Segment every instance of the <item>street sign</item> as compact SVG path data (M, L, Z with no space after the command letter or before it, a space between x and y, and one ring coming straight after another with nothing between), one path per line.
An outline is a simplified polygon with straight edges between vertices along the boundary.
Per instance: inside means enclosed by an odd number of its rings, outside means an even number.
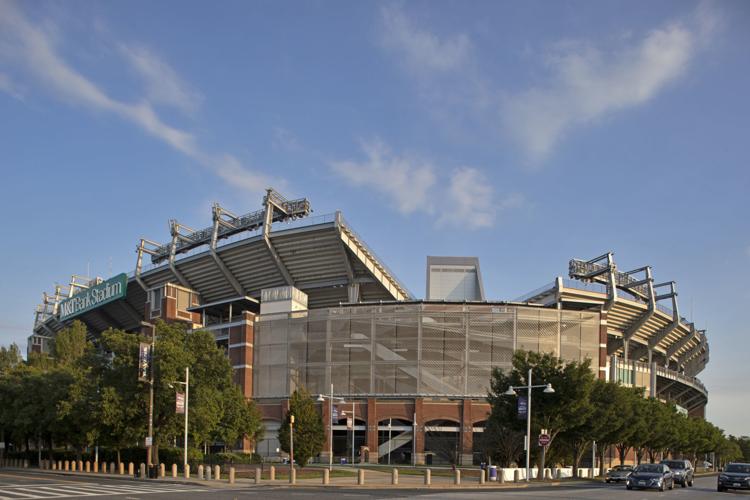
M152 446L152 437L146 437L145 442L145 446L147 447Z
M334 406L332 409L332 413L331 417L332 423L337 423L339 418L339 412L337 408L337 407Z
M176 414L184 414L185 412L185 394L183 393L177 392L176 395L176 411L175 409Z
M538 440L539 446L541 447L545 447L549 445L551 441L551 438L549 434L540 434Z
M527 402L527 398L519 395L517 403L517 419L526 419L527 417L528 406Z

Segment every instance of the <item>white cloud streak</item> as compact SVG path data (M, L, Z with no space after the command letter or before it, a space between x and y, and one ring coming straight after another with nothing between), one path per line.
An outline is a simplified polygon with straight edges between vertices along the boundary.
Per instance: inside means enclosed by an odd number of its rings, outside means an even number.
M172 67L147 48L143 46L120 44L120 51L143 80L146 86L147 96L150 102L170 106L187 114L193 114L199 106L202 99L199 93L190 87L176 72Z
M457 70L465 64L471 51L471 43L468 37L462 33L449 38L441 39L436 35L426 30L418 29L398 6L384 6L381 10L384 29L382 36L383 46L401 55L404 59L407 67L416 70L425 70L442 72Z
M487 128L497 130L518 145L533 166L543 162L566 136L577 129L593 124L604 117L643 105L657 96L684 75L702 47L707 45L722 25L722 15L705 1L689 14L644 34L641 38L632 37L616 46L578 41L558 42L544 52L540 61L549 71L547 77L538 84L517 92L512 92L488 81L480 67L471 62L478 59L474 45L467 33L439 36L425 27L417 26L397 4L382 8L382 44L418 83L420 93L427 98L429 110L442 125L467 112Z
M260 192L272 182L281 182L243 167L239 160L228 154L213 155L202 150L197 146L195 138L191 133L165 123L157 113L148 97L143 98L141 102L131 103L112 98L101 88L76 70L56 51L53 38L44 31L30 22L11 1L0 0L0 45L3 49L0 56L8 62L20 65L43 85L67 102L98 111L108 112L132 123L145 132L212 171L234 187L239 187L255 192ZM147 69L136 69L149 74L149 78L157 78L157 71L160 67L156 59L145 56L146 52L140 51L140 55ZM158 91L160 92L171 86L181 85L169 69L166 80L173 79ZM155 84L147 85L149 93L156 92ZM182 96L170 103L176 106L181 105Z
M418 212L436 216L436 224L456 226L468 229L479 229L493 226L500 212L523 205L523 197L515 193L502 199L497 197L491 184L483 173L476 168L463 166L446 175L443 170L422 159L396 155L381 141L361 142L365 159L358 161L349 160L330 162L331 169L350 185L365 189L371 189L393 202L397 210L405 215Z
M606 115L640 105L650 100L683 75L696 50L696 35L683 25L672 24L660 29L652 31L635 46L613 51L603 51L590 44L582 43L564 44L548 56L548 64L552 72L551 81L542 87L532 88L507 98L502 106L505 131L517 141L533 161L545 160L557 144L572 130L580 126L589 124Z

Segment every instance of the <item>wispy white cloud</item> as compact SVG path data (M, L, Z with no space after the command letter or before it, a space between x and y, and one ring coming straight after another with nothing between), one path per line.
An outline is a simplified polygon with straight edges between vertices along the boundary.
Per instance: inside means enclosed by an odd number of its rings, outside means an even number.
M429 112L436 116L442 126L457 121L462 114L469 114L486 128L495 130L516 143L534 165L544 161L566 135L612 114L643 105L657 96L683 76L702 48L712 41L722 24L722 16L712 4L703 1L696 9L641 36L633 35L612 41L561 41L541 51L542 56L536 62L548 70L546 78L522 91L511 91L486 78L486 71L472 62L479 59L478 50L467 33L439 35L428 27L417 25L397 3L382 8L382 44L418 83L420 95L428 98Z
M480 170L467 166L461 167L447 174L445 169L419 158L395 155L382 141L362 142L362 147L365 159L357 161L349 160L331 162L331 169L349 184L364 189L374 190L395 204L397 210L405 214L419 212L435 216L436 224L458 226L469 229L475 229L493 226L502 211L523 205L523 197L517 193L501 198L496 195L491 183Z
M153 103L170 106L188 114L194 113L199 106L202 99L201 95L182 79L173 68L151 50L141 45L120 44L120 50L125 58L144 81L148 100Z
M381 193L395 203L399 211L406 214L416 211L432 212L432 201L429 195L435 181L435 169L431 164L404 157L395 156L381 140L372 142L362 142L362 148L366 158L362 161L335 161L331 163L332 169L352 185L371 188Z
M440 72L457 70L466 63L471 51L471 42L466 34L459 34L442 39L432 32L416 27L398 5L386 5L381 10L384 30L381 37L383 46L401 56L409 69L417 71L427 70Z
M22 91L7 74L0 73L0 90L19 100L23 100L23 93Z
M532 88L508 97L501 107L506 132L519 143L533 161L545 160L556 144L569 132L579 126L589 124L606 115L642 104L650 100L683 75L696 50L696 34L683 25L675 23L653 31L634 46L622 47L616 50L602 50L589 43L567 43L558 45L546 58L552 74L550 81L543 86Z
M157 95L169 88L187 89L171 69L143 50L133 53L143 64L142 73L150 79L157 78L158 71L166 71L172 81L159 88L152 82L147 83L147 95L138 102L127 102L113 98L101 87L75 69L56 49L54 37L28 20L12 1L0 0L0 45L3 49L0 53L0 57L9 63L21 66L41 84L64 101L97 111L111 113L132 123L145 132L212 171L233 186L261 192L271 178L248 169L234 156L227 154L214 154L206 152L199 147L193 134L183 129L167 124L155 110L152 99L164 103L165 97ZM174 106L188 106L184 92L169 103Z

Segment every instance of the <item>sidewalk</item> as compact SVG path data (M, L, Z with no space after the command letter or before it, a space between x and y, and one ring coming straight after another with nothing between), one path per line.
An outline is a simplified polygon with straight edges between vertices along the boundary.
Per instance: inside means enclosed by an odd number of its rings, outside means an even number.
M483 489L519 489L535 486L555 487L565 483L560 481L506 483L490 482L481 485L477 477L462 478L460 484L456 485L454 476L432 475L430 485L425 485L424 475L401 473L398 478L398 484L393 485L391 471L381 471L369 469L354 469L364 471L364 484L359 484L357 475L346 477L331 477L328 485L323 484L323 467L309 467L304 470L319 472L319 476L314 478L297 479L294 485L289 483L288 477L272 481L265 478L256 484L253 478L237 478L234 484L229 484L228 471L222 471L221 480L213 479L209 480L192 477L188 479L179 476L175 478L171 476L171 471L165 478L151 479L136 478L132 476L106 473L80 472L14 467L4 467L0 470L24 471L53 476L72 476L94 480L98 478L115 479L143 483L176 484L205 487L215 489L240 489L260 487L293 487L379 489L460 489L464 490ZM334 470L354 471L351 467L341 468L334 466Z

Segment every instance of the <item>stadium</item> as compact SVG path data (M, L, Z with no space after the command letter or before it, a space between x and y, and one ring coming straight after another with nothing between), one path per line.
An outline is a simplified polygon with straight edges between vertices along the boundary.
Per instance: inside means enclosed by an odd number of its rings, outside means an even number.
M708 392L696 376L707 366L709 350L706 334L680 315L675 282L656 282L648 265L631 271L619 271L612 252L590 259L571 259L567 277L555 277L550 283L514 300L486 300L478 259L467 257L427 257L427 298L416 298L339 213L312 217L308 199L288 200L269 188L260 210L239 217L215 203L210 227L195 231L171 219L171 239L163 244L142 238L138 244L135 270L106 279L73 276L68 286L55 286L38 307L27 351L45 352L57 333L75 319L84 323L92 340L109 327L136 332L149 328L156 319L184 322L191 328L211 331L231 361L235 380L246 397L255 399L264 416L265 439L250 445L267 459L280 459L276 435L292 391L303 386L313 394L333 396L336 404L318 403L326 426L326 441L332 432L334 460L346 457L369 463L459 463L467 466L478 459L477 448L489 411L486 396L492 368L509 369L514 350L548 351L565 360L589 360L599 378L645 388L647 394L672 403L690 416L704 416ZM320 460L328 462L327 449Z

